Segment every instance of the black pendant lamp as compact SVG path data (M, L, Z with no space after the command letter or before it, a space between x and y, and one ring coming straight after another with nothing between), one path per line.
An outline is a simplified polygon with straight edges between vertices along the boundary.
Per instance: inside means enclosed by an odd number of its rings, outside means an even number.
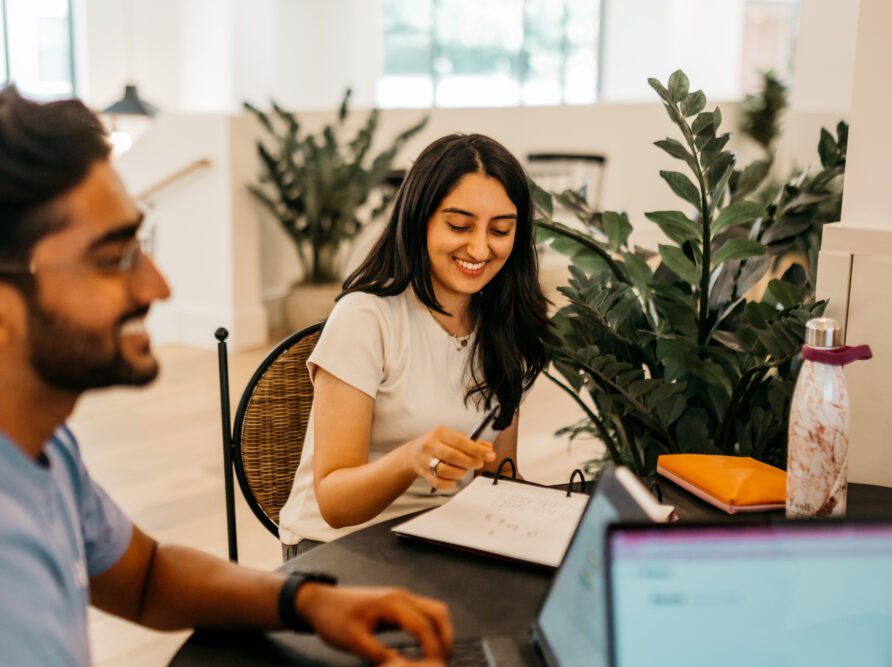
M131 84L127 84L122 98L104 109L101 113L112 116L121 115L153 117L158 111L157 107L141 99L138 94L136 85Z

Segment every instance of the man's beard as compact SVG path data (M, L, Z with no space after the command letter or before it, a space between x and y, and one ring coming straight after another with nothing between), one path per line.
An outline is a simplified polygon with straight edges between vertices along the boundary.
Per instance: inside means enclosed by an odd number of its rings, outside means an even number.
M29 332L30 346L29 353L31 365L44 381L58 388L78 392L90 389L121 385L142 386L154 380L158 373L158 365L156 361L143 368L138 368L124 358L120 344L120 338L115 336L113 349L110 353L103 351L108 349L108 342L101 333L85 330L59 316L45 310L37 303L32 302L30 310ZM118 321L118 329L127 320L145 316L148 308L143 308L127 314Z

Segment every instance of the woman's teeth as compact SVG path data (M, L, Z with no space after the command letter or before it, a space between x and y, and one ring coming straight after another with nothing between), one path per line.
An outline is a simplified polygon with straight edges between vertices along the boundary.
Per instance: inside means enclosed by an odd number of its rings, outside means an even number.
M471 271L476 271L481 269L485 266L486 262L473 263L469 262L459 259L456 260L461 267Z

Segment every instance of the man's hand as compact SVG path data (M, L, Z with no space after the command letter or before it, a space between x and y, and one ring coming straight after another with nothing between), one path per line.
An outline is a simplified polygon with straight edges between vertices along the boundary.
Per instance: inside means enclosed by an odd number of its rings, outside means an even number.
M417 638L427 658L441 665L452 653L453 631L447 607L442 603L432 599L413 595L401 589L389 588L359 588L337 587L316 583L307 583L300 587L296 602L297 612L311 623L319 636L333 646L359 655L377 663L404 664L395 651L382 645L374 636L375 630L383 625L397 626Z

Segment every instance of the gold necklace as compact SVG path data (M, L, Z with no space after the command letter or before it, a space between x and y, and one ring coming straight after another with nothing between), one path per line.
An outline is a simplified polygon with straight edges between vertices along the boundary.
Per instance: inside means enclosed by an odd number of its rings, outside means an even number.
M446 332L452 342L455 346L456 350L460 351L466 347L469 343L472 333L470 333L461 336L451 333L446 327L434 314L429 308L428 310L431 316L431 317L442 330Z

